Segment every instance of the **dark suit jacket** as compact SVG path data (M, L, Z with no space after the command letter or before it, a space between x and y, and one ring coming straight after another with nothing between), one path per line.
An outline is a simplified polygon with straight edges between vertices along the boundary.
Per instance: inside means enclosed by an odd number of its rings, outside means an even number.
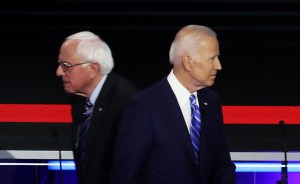
M73 129L73 147L74 157L77 169L77 173L81 184L108 184L109 172L112 166L113 152L113 146L115 139L116 129L118 121L119 121L125 104L136 91L136 87L126 79L114 73L110 73L107 78L94 105L93 113L90 126L88 132L86 155L86 164L80 165L78 161L78 152L75 146L77 137L78 126L83 112L84 100L86 99L75 95L72 105Z
M197 92L202 116L202 124L200 156L200 162L198 166L195 163L195 159L189 133L179 105L173 92L167 80L163 79L161 82L151 87L136 95L126 107L121 121L119 127L116 144L115 157L115 161L111 178L113 184L197 184L231 184L235 183L235 166L231 161L229 153L225 142L223 130L223 120L220 102L218 96L207 87Z

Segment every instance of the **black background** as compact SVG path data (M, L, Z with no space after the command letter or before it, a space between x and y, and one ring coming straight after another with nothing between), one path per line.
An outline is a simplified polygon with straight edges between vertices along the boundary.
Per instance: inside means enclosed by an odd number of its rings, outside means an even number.
M300 4L296 1L245 1L233 1L217 0L211 1L181 0L171 1L165 0L157 1L151 0L132 1L122 0L100 1L76 0L62 1L50 0L30 1L26 0L20 1L0 1L0 83L1 91L0 104L64 104L69 103L69 96L64 93L60 79L55 76L59 47L65 37L76 32L88 30L98 34L111 48L115 61L115 71L129 78L142 89L147 87L156 82L169 73L171 67L168 58L169 47L177 31L182 27L189 24L197 24L209 26L217 32L220 45L220 58L223 68L218 76L215 84L212 88L221 96L223 105L253 105L300 106L299 67L298 55L300 48ZM69 124L0 123L0 149L57 149L56 133L63 149L70 149L69 142ZM282 136L280 128L277 124L280 120L273 125L247 125L225 125L231 151L259 151L282 150ZM300 150L300 144L299 125L287 125L286 130L289 151Z

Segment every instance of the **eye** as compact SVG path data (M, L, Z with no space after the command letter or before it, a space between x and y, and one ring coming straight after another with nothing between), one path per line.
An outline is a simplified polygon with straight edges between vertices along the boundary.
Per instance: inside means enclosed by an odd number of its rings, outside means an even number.
M66 62L60 61L58 63L61 67L64 72L66 72L71 66L72 68L72 65Z
M62 66L68 68L72 66L71 64L64 62L63 61Z
M210 61L213 62L215 60L216 56L212 57L211 56Z
M217 58L220 56L218 55L216 55L210 58L211 63L212 62Z

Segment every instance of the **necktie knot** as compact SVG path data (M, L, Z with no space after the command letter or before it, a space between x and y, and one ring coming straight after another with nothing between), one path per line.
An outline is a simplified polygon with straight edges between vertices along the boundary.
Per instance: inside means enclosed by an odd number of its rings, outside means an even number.
M90 98L86 98L85 105L85 109L86 111L92 107L93 105L91 101L90 102Z
M92 101L91 103L90 98L86 98L85 104L84 107L84 115L89 115L93 112L92 111L93 107L92 109L93 106Z
M192 94L190 97L190 101L191 105L196 105L196 99L194 95Z
M196 97L192 94L190 97L190 101L192 113L192 117L195 113L200 114L198 105L197 105L196 101Z

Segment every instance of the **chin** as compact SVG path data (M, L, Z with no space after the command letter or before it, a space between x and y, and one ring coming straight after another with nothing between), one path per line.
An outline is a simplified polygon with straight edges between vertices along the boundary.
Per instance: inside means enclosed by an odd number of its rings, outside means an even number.
M74 93L74 91L68 88L64 88L65 92L68 93Z
M210 87L214 84L214 81L213 81L211 82L210 82L205 86Z

